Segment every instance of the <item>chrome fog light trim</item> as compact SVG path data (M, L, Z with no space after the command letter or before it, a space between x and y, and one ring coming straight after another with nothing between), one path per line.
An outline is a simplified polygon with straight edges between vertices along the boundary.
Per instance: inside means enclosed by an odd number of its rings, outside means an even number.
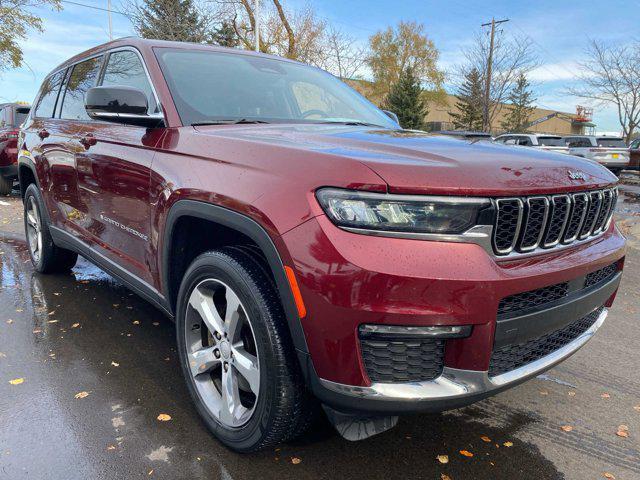
M461 338L470 336L472 328L470 325L460 326L398 326L374 324L364 324L359 327L360 336L365 338L370 336L385 337L385 336L398 338L399 337L409 338L422 337L445 338Z

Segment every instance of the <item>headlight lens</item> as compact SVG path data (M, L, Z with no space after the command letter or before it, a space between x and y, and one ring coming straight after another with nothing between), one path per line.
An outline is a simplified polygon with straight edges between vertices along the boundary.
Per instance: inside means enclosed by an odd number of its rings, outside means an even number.
M342 227L360 229L401 232L441 234L460 234L477 224L479 212L491 202L486 199L459 197L441 197L394 195L328 188L322 188L315 193L325 212L335 224Z

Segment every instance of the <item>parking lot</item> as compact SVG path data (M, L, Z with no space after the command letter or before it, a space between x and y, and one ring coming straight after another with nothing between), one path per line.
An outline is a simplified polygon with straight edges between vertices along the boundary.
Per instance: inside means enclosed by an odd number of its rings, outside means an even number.
M264 478L325 478L540 479L640 479L640 283L640 187L622 187L617 216L620 228L630 238L625 273L617 300L601 332L572 358L540 377L478 404L439 415L402 418L395 429L361 442L350 443L338 436L328 425L322 422L300 440L259 454L239 455L226 450L208 432L193 409L176 357L173 324L152 306L85 261L80 260L71 275L43 276L33 272L24 239L21 201L15 196L0 199L0 456L0 479L202 478L241 479Z

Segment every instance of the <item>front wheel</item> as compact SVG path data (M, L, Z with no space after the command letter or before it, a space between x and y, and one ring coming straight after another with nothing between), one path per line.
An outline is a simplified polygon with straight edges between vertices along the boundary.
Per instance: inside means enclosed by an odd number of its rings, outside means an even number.
M178 295L177 316L177 340L181 363L188 387L197 409L207 426L222 443L239 452L249 452L275 445L298 434L301 426L307 424L302 417L310 415L310 401L306 393L278 294L260 262L240 249L226 249L204 253L196 258L186 272Z
M32 263L36 271L43 273L66 272L74 266L77 260L77 254L73 252L56 246L51 237L48 224L44 215L44 204L39 190L35 184L30 184L26 190L24 200L24 224L28 247Z

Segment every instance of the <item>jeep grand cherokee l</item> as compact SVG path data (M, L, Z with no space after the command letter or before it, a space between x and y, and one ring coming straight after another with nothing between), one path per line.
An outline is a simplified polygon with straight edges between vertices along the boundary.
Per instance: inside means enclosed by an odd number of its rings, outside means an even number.
M617 290L625 256L625 240L611 221L617 197L616 177L600 165L569 156L402 130L395 121L336 78L316 68L267 55L200 45L124 38L95 48L60 65L46 78L20 138L19 173L29 251L38 272L66 271L81 254L120 280L176 321L178 352L188 388L204 422L221 441L237 451L255 451L301 434L320 403L338 431L351 440L393 427L399 414L444 410L463 406L522 382L562 361L587 342L604 322Z

